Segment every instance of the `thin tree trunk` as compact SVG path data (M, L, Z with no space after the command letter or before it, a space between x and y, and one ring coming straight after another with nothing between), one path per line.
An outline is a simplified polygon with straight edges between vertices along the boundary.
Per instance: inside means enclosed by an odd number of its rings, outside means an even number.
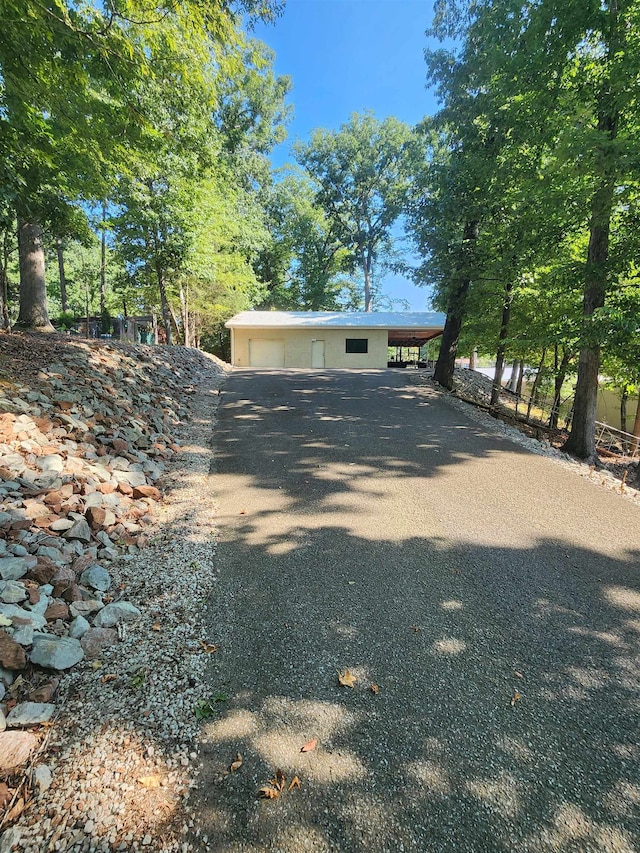
M519 360L515 359L512 364L511 376L508 384L507 388L510 392L515 393L516 391L518 379Z
M181 284L180 289L180 293L181 317L183 330L184 344L186 347L190 347L190 332L189 325L188 302L188 295L186 290Z
M43 238L42 226L38 223L26 221L20 218L18 222L18 238L20 281L20 308L16 328L50 333L55 331L49 319L47 308Z
M629 394L628 389L626 386L621 389L620 412L620 428L622 432L627 432L627 406Z
M59 275L60 293L62 311L66 313L69 309L66 282L66 277L64 259L64 255L63 242L61 238L56 238L55 242Z
M371 312L372 310L371 273L372 261L369 253L365 253L363 266L364 282L365 312Z
M181 333L180 328L178 324L176 315L169 302L168 308L171 324L176 345L180 343Z
M446 320L434 373L434 380L447 389L451 390L453 386L453 379L458 343L466 308L466 303L471 280L470 272L471 266L471 258L479 232L479 221L470 221L465 224L462 249L456 273L453 291L449 300Z
M106 203L103 202L102 207L101 240L101 255L100 278L100 317L104 318L106 306L106 228L105 224L106 214Z
M554 377L554 394L549 424L550 429L557 429L558 425L562 386L565 382L567 370L571 359L570 353L565 349L561 360Z
M168 301L163 271L159 262L156 262L156 268L157 282L161 305L161 311L165 330L166 342L168 346L172 346L171 310Z
M476 367L477 355L477 349L474 347L471 351L469 361L469 369L474 371Z
M632 448L631 450L632 454L636 454L640 446L640 396L639 396L634 425L632 433L636 440L632 444Z
M5 229L3 233L2 258L2 265L0 269L0 291L1 315L0 326L5 329L10 329L11 327L8 298L8 274L9 252L9 246L8 242L9 236L9 229Z
M539 387L542 379L543 372L546 355L546 348L544 348L542 354L532 389L527 409L527 419L530 418L532 406L537 396Z
M496 364L492 388L490 403L492 407L498 404L502 387L502 379L506 349L506 341L508 333L511 312L512 292L513 286L512 282L508 282L505 287L505 299L504 299L498 348L496 358Z
M524 375L524 360L520 360L518 367L518 375L515 392L518 397L522 397L522 391Z
M90 332L90 308L89 287L87 281L85 277L85 311L86 333L87 338L91 337Z

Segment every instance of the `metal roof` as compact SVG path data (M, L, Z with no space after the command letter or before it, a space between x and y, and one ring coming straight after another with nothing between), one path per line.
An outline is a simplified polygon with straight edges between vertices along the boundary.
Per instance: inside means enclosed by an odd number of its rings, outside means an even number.
M373 329L380 328L416 331L416 337L423 337L419 333L428 330L441 332L444 327L446 314L438 312L309 312L269 311L245 311L236 315L226 322L226 326L230 328L246 327L255 328L319 328L324 327Z

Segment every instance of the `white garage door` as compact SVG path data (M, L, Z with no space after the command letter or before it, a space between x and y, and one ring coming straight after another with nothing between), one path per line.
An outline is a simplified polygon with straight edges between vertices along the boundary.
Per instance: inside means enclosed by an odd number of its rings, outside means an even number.
M285 360L284 353L284 340L262 339L249 339L249 363L251 367L265 367L280 368L284 367Z

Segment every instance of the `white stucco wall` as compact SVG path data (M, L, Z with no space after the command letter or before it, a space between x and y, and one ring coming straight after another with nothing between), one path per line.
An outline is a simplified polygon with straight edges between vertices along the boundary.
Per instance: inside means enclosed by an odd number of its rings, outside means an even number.
M249 343L250 339L271 340L280 340L284 342L285 358L285 367L294 368L311 368L312 340L325 340L325 368L387 368L388 331L384 329L366 329L362 328L346 329L319 328L315 329L259 328L261 327L241 328L231 328L232 338L232 357L234 366L249 367ZM368 353L345 353L346 338L368 338Z

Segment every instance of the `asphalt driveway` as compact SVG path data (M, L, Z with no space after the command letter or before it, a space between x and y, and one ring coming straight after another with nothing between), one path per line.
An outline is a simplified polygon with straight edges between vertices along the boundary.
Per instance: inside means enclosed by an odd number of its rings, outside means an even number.
M216 429L211 487L219 501L218 593L210 605L210 636L220 647L211 657L209 718L204 735L204 765L198 802L199 848L225 851L640 851L640 508L479 426L452 408L435 391L411 384L411 374L391 371L235 371L225 386ZM287 779L284 792L270 800L256 796L280 768ZM348 669L357 680L352 687L339 685L338 675ZM315 739L318 745L306 753L300 747ZM227 772L239 752L243 764ZM301 786L286 790L296 775Z

